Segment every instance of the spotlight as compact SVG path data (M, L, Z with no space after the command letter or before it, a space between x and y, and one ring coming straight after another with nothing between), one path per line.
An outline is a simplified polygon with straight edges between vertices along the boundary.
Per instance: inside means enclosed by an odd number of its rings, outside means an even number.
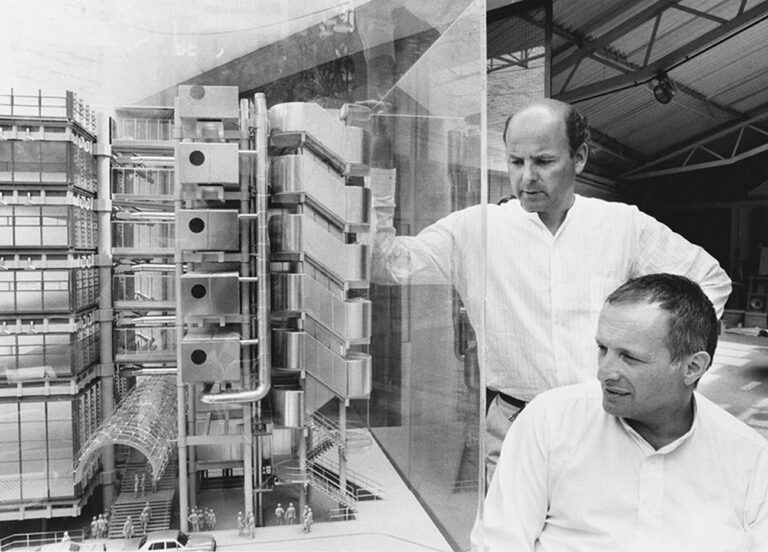
M655 79L656 84L653 88L654 96L659 103L668 104L674 96L676 92L675 85L671 82L666 74L662 72L657 75Z

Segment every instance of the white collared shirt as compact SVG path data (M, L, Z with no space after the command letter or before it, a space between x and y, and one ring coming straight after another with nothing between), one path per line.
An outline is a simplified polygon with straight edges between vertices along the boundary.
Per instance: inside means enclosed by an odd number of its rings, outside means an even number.
M745 552L768 551L768 440L702 396L695 393L695 410L692 428L678 439L656 451L622 419L607 414L602 407L601 386L596 382L560 388L538 396L518 417L504 441L498 466L486 497L482 521L477 522L472 535L473 549L488 551L587 552Z
M454 212L421 231L417 236L394 236L393 227L378 223L373 250L373 280L378 283L453 284L461 296L473 326L478 329L485 310L486 364L487 386L527 401L548 389L594 379L596 351L594 341L599 312L607 295L627 279L651 273L664 272L684 275L700 284L720 315L731 289L730 279L712 256L633 206L577 196L558 231L553 236L536 214L524 211L516 199L501 205L486 205L488 246L484 249L480 223L484 207L476 206ZM484 266L488 271L484 290Z

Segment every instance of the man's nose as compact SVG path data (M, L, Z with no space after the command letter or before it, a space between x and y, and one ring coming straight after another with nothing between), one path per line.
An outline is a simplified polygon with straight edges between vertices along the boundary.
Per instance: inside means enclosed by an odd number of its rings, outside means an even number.
M597 376L598 380L602 382L615 380L619 378L619 374L617 370L617 357L609 352L598 353L598 367Z
M523 164L523 180L530 182L537 180L537 173L533 164L531 161L526 160Z

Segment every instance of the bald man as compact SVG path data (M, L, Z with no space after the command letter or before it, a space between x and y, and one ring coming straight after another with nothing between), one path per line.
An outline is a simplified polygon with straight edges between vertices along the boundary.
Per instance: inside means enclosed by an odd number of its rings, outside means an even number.
M485 311L485 370L487 387L493 396L486 419L487 481L491 479L503 439L513 420L532 398L549 389L593 379L594 335L600 308L608 294L627 279L652 273L665 272L686 276L700 285L721 315L731 288L730 279L712 256L633 206L578 196L574 190L577 175L585 169L589 153L589 130L585 117L568 104L553 100L536 100L508 118L504 131L509 179L514 199L500 205L473 206L447 215L414 236L396 236L392 225L396 175L381 178L375 171L371 180L376 230L373 246L373 282L396 284L451 284L457 290L476 329ZM487 242L483 240L481 218L487 221Z

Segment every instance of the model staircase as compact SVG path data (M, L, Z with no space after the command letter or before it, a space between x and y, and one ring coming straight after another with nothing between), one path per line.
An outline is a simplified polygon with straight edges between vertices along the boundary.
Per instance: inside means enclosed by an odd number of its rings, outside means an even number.
M354 497L356 501L383 499L384 489L382 485L354 471L347 468L346 473L346 482L347 494ZM311 462L311 471L317 476L322 477L338 489L340 480L339 472L340 471L338 462L330 458L326 455L322 455Z
M158 481L156 492L152 492L151 481L146 481L144 497L139 490L139 496L134 496L134 475L145 473L146 464L142 461L135 461L136 455L132 455L122 471L123 475L123 482L119 495L113 505L108 534L108 538L123 538L122 531L126 519L129 515L133 523L135 536L142 536L140 518L141 511L148 501L151 508L151 516L147 531L169 529L171 521L171 508L178 476L178 465L176 453L171 455L162 476Z
M362 427L345 427L343 432L339 423L335 420L317 411L306 418L306 425L313 430L313 445L310 451L314 448L315 443L320 443L326 439L331 441L335 445L345 449L347 453L355 453L362 452L370 447L372 443L372 439L369 433Z
M334 501L351 510L356 510L358 500L373 500L382 498L383 494L382 486L347 468L345 474L346 484L342 490L339 463L329 458L329 453L335 446L348 453L362 452L371 446L372 438L365 428L341 428L337 421L317 411L306 417L306 425L311 429L306 458L306 469L299 468L297 458L275 463L276 484L308 484Z

